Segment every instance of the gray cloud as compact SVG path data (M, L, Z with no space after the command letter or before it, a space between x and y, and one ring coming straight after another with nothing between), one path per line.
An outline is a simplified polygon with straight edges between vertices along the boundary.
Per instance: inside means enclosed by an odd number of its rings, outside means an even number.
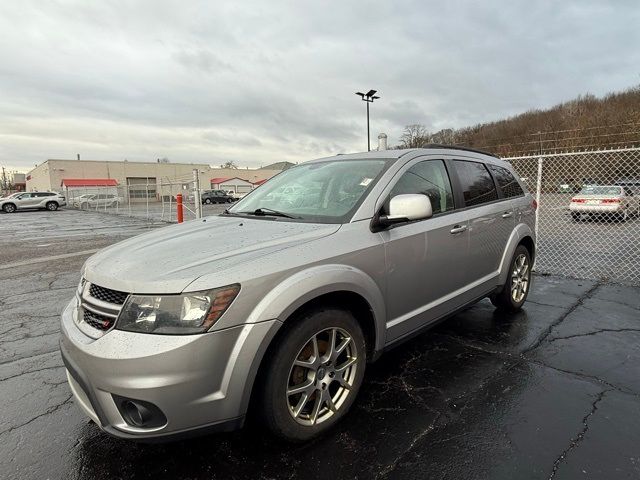
M47 158L74 157L77 152L86 158L145 160L166 156L175 161L195 161L216 164L232 159L247 167L283 160L298 161L339 152L360 151L366 146L364 105L353 92L374 87L383 97L372 106L372 138L384 130L395 143L405 124L421 123L433 130L502 118L531 108L546 107L585 92L601 94L638 83L640 9L635 1L608 2L591 0L486 2L460 1L440 2L406 1L359 4L355 2L220 2L164 0L84 2L43 2L28 0L0 4L0 164L24 169Z

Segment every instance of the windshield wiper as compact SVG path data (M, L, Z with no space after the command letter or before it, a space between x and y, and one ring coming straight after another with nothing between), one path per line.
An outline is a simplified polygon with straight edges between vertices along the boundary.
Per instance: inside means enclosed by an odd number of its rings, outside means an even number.
M293 219L298 219L302 217L300 217L291 215L287 213L265 207L261 207L253 211L248 211L238 212L238 213L247 215L264 216L272 216L283 217Z

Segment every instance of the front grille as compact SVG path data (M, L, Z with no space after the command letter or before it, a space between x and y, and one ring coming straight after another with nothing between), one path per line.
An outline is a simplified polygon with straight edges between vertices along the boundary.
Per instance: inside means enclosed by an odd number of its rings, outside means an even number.
M113 290L93 284L91 284L89 291L90 296L99 300L110 303L119 305L123 305L129 293Z
M83 329L84 333L94 338L98 338L114 327L120 311L128 296L128 293L123 292L102 287L83 280L77 293L80 305L78 314L79 322L79 327L85 325L92 328Z
M110 329L114 325L115 319L100 315L85 309L83 318L86 323L91 326L99 330L105 331Z

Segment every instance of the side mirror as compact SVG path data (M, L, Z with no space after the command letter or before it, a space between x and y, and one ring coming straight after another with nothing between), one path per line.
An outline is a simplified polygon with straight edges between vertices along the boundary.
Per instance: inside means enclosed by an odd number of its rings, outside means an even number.
M431 202L428 196L421 194L402 194L394 197L390 200L389 215L384 215L379 217L376 222L378 227L385 227L393 224L416 220L428 219L433 215Z

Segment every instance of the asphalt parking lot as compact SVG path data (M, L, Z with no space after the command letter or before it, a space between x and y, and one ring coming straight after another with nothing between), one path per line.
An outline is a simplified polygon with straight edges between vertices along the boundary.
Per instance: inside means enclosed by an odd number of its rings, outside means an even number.
M274 441L254 424L239 432L159 445L138 444L110 438L85 418L71 398L58 350L59 314L74 293L83 261L95 250L122 239L164 225L137 219L63 209L58 212L27 212L0 216L0 457L0 476L10 479L73 478L184 478L197 479L262 478L436 478L457 479L518 478L611 479L640 477L640 288L553 276L538 276L524 310L517 315L500 315L486 300L386 354L367 370L363 389L350 415L330 434L307 445L293 446Z

